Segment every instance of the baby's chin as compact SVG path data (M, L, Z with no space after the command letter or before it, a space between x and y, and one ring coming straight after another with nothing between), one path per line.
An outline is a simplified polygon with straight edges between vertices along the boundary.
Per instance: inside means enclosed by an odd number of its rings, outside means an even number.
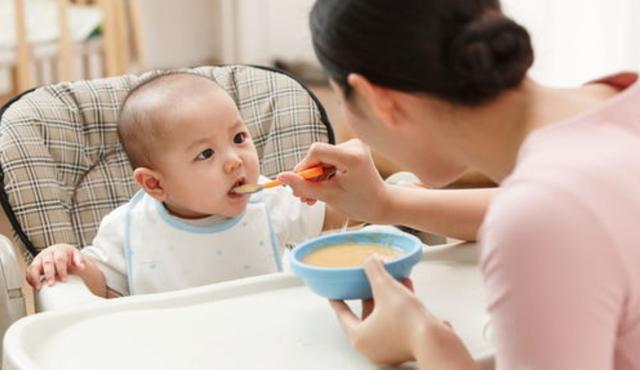
M217 214L230 218L236 217L244 213L247 207L248 201L248 196L246 201L239 204L237 204L231 207L227 207L223 210L219 210Z
M247 207L243 207L241 210L233 211L231 211L220 213L222 216L229 218L233 218L239 216L243 214L246 208Z

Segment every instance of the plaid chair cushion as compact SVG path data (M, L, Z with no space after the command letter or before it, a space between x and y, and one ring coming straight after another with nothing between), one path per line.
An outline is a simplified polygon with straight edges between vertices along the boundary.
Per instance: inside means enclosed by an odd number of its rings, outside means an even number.
M154 71L139 76L131 75L88 81L67 82L43 87L22 96L3 109L0 124L0 168L3 182L1 200L17 235L13 236L26 252L28 258L47 246L56 243L68 243L82 247L91 242L104 215L129 199L137 189L131 175L131 169L119 142L116 130L119 106L129 90L143 79L162 72ZM333 134L323 108L314 96L297 81L282 73L258 67L242 66L211 66L183 70L211 78L229 93L235 101L254 139L261 162L262 175L272 176L281 171L290 169L303 157L311 143L318 141L333 142Z

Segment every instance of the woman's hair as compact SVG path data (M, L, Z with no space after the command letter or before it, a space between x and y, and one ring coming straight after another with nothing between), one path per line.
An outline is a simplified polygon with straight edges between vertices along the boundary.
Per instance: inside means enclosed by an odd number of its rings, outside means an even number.
M346 80L350 73L359 73L376 85L408 92L426 93L454 103L470 106L478 105L497 97L500 93L521 83L533 61L533 52L529 35L524 28L502 14L498 0L317 0L311 12L310 23L314 49L319 60L329 75L343 90L346 97L350 95L351 88Z

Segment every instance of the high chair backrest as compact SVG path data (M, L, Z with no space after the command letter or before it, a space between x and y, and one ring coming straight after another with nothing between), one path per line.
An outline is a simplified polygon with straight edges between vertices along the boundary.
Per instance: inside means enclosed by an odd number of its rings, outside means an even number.
M104 215L129 199L137 189L131 175L131 168L121 147L116 131L119 108L128 91L140 81L156 71L138 76L130 75L87 81L68 82L42 87L16 98L0 110L0 199L15 232L14 237L29 259L40 250L52 244L65 242L81 247L90 244ZM207 66L187 70L213 79L232 96L251 132L261 160L262 175L272 176L282 171L292 169L314 141L334 143L334 136L323 107L311 92L288 75L259 67L243 66Z

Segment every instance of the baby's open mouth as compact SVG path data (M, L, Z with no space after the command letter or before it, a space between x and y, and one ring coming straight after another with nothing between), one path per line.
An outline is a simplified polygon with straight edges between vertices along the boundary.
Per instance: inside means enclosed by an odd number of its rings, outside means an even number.
M231 186L231 187L228 192L229 195L236 196L242 196L239 194L234 192L233 189L246 183L246 179L243 177L239 179Z

